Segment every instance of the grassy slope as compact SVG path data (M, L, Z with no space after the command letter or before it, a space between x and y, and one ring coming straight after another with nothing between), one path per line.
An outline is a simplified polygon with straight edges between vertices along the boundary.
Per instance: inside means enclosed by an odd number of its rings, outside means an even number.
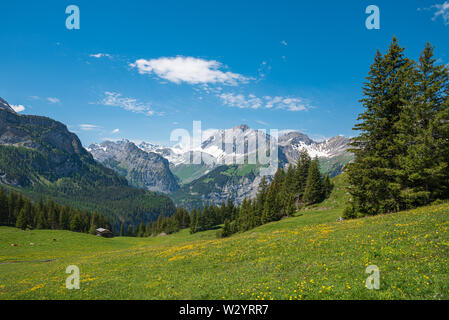
M152 238L125 238L103 239L92 236L62 231L21 231L0 226L0 299L236 299L422 299L449 298L449 203L394 214L337 223L335 219L341 215L341 209L307 211L296 217L269 224L228 239L215 240L215 230L192 235L186 230L171 236ZM381 271L381 290L368 291L364 286L366 265L378 265ZM70 291L65 288L65 268L73 263L81 269L81 290ZM11 264L1 264L10 261L29 261L41 259L59 259L51 262L31 262ZM11 247L11 243L19 243L20 247Z
M199 165L191 164L189 165L183 164L173 167L170 168L172 172L179 180L179 184L182 185L187 184L199 178L212 169L209 166L200 164Z

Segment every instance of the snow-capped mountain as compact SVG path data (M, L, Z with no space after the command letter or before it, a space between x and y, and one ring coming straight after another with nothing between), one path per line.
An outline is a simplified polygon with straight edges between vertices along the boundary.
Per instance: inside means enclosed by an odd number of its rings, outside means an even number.
M262 177L262 166L245 167L245 164L259 164L254 159L260 159L261 155L260 148L276 147L276 139L262 130L254 130L244 124L230 129L222 130L205 130L195 144L185 143L179 143L170 147L141 141L137 146L127 140L116 142L107 141L100 144L91 145L88 149L94 156L94 158L127 177L131 184L165 192L171 192L176 203L187 207L198 205L202 203L219 203L229 198L238 203L246 197L252 197L256 194L259 183ZM321 141L314 141L304 134L299 132L290 132L278 137L276 152L278 160L275 165L285 166L289 164L296 164L301 150L305 149L311 157L318 156L323 170L333 175L339 174L344 166L352 159L352 155L346 151L351 140L342 136L335 137ZM172 173L176 176L181 186L174 183Z
M338 136L318 142L312 140L305 134L297 132L291 132L284 135L279 138L279 145L282 152L287 158L289 162L295 164L299 156L301 150L305 149L312 158L317 157L323 159L328 159L342 155L346 153L351 139L342 136Z
M246 125L241 125L230 129L222 130L209 130L204 132L201 138L201 142L194 146L178 144L172 147L166 147L145 142L138 145L139 148L147 152L154 152L159 154L168 160L173 167L182 164L198 164L203 163L211 166L226 164L239 164L246 158L257 153L257 148L264 144L276 141L269 134L262 131L252 129ZM298 132L290 132L279 137L278 144L280 153L279 158L285 157L289 162L295 164L302 149L305 149L311 157L326 158L332 158L345 153L351 140L342 136L338 136L322 141L317 142L311 139L305 134ZM196 163L192 161L196 158Z

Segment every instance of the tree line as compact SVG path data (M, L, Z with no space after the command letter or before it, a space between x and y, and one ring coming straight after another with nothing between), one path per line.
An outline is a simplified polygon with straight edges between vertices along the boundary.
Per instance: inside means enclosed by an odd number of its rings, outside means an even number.
M138 237L142 237L155 236L163 233L168 234L176 233L182 229L188 228L190 224L190 218L189 213L186 209L182 208L177 208L174 214L168 217L160 214L156 221L149 223L145 224L143 222L136 226L128 225L125 232L125 225L123 222L121 225L120 232L120 236Z
M283 217L293 217L299 207L315 204L321 202L329 196L333 187L329 175L321 175L319 166L318 157L312 160L306 150L302 150L296 166L290 164L287 169L278 168L270 184L264 175L259 186L257 196L253 199L245 198L240 206L235 206L231 200L220 206L207 206L193 210L190 215L190 232L194 233L211 229L220 224L224 224L223 229L219 231L221 237L226 237L238 232L244 232L270 222L279 220Z
M42 229L65 230L95 234L95 230L100 227L110 229L111 227L109 220L102 214L85 211L72 208L66 205L59 205L49 198L44 201L42 196L36 204L21 194L14 191L5 192L4 188L0 188L0 225L17 227L23 230L28 229Z
M449 199L449 74L448 67L437 63L432 45L427 43L417 62L407 57L397 39L394 38L386 54L377 51L363 90L363 97L361 101L365 110L358 118L359 123L353 128L361 133L353 140L351 150L355 155L355 161L347 166L350 185L349 191L351 198L344 215L348 218L394 212L428 204L436 200Z
M190 228L190 234L213 229L220 225L224 224L224 228L219 231L221 237L226 237L238 232L243 232L270 222L293 216L300 207L321 202L329 196L333 187L329 175L321 175L319 165L318 158L312 159L304 149L300 154L296 167L290 164L287 169L279 167L270 184L266 177L262 177L256 197L252 199L244 199L241 205L236 205L230 200L220 206L210 205L194 209L189 213L185 208L177 208L172 216L159 215L157 220L146 224L142 222L136 225L121 223L119 236L142 237L155 236L163 233L168 234L176 233L182 229ZM62 206L57 204L49 198L44 202L42 198L35 204L18 193L11 191L8 195L0 188L0 225L15 226L22 229L57 229L95 233L95 229L99 227L111 229L110 221L101 214L74 209L66 205Z
M223 229L218 231L220 237L227 237L238 232L244 232L270 222L279 220L283 217L292 217L300 207L319 203L326 199L331 193L333 186L329 175L321 175L318 158L312 159L305 150L301 150L296 166L289 165L287 169L279 167L270 184L266 177L262 177L256 197L252 199L245 198L241 205L235 205L230 199L219 206L215 205L208 205L194 209L189 213L185 208L178 208L173 216L167 217L161 215L155 222L133 226L128 225L127 229L122 223L120 236L134 236L139 237L154 236L162 233L169 234L177 232L182 229L189 228L191 234L217 228L224 224Z
M306 150L301 150L296 166L290 164L286 170L279 168L275 174L271 183L267 183L266 177L263 177L259 187L257 195L254 199L244 199L240 207L237 208L235 215L225 219L223 228L221 231L221 236L226 237L238 232L244 232L264 224L282 219L284 217L293 217L299 208L319 203L328 198L332 190L333 186L329 175L322 175L320 172L319 162L317 156L312 160Z

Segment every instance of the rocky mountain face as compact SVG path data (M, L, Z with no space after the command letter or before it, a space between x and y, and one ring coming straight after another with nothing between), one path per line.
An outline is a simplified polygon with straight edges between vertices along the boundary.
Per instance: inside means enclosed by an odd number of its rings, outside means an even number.
M295 164L300 154L301 150L305 149L313 159L316 156L321 159L329 159L347 154L347 150L351 141L352 140L343 136L338 136L318 142L312 140L305 134L297 132L291 132L280 137L278 141L281 153L283 153L288 160L289 163Z
M4 100L0 97L0 109L11 112L15 113L15 112L11 106Z
M3 173L2 182L14 184L23 187L46 181L54 182L63 177L75 177L81 172L85 172L89 175L95 175L98 179L97 183L106 183L112 181L117 184L126 185L126 181L114 175L106 168L97 166L92 156L83 147L77 136L69 131L64 124L45 117L35 116L28 116L17 114L2 98L0 108L0 147L15 147L9 150L9 155L3 154L2 158L4 163L0 168ZM19 163L12 163L8 171L6 160L12 161L15 156ZM12 171L12 167L22 167L22 171L16 170Z
M97 161L114 170L120 175L125 177L131 185L153 191L168 193L178 190L179 186L174 176L169 168L169 162L159 154L145 151L139 148L133 143L127 140L123 140L115 142L107 141L100 144L91 144L87 149Z

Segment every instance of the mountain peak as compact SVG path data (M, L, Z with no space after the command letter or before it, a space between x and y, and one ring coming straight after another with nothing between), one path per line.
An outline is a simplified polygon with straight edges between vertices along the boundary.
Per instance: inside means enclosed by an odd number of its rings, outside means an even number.
M242 124L239 126L234 127L234 129L239 129L243 131L249 130L250 128L249 126L245 124Z
M3 99L0 96L0 109L1 109L11 112L16 113L12 107Z

